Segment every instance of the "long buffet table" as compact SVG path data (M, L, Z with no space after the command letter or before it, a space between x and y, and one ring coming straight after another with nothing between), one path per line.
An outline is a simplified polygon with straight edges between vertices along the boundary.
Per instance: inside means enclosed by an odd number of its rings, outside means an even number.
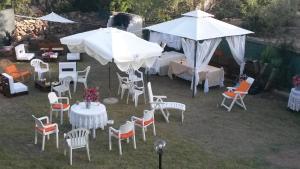
M208 66L205 66L199 70L199 84L203 83L201 82L207 80L208 84L208 87L217 86L223 86L224 76L224 72L223 68L218 68L210 65L206 65ZM183 79L191 81L193 76L193 67L189 67L185 59L178 59L180 60L171 61L169 65L168 76L172 79L174 75Z

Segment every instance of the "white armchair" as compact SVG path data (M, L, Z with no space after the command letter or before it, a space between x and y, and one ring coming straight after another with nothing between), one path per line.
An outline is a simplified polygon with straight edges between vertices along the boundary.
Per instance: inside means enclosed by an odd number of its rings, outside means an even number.
M73 149L86 148L88 159L90 162L89 144L88 138L89 134L89 130L87 129L82 128L78 128L71 131L66 134L64 134L65 141L66 146L65 145L64 155L66 155L66 147L68 147L69 148L70 158L70 165L72 165L72 151Z
M119 95L121 91L121 99L123 99L124 93L124 92L130 88L130 83L128 77L124 77L120 76L120 75L118 72L116 73L119 81L118 94Z
M76 91L77 79L76 62L59 62L59 79L60 81L64 78L68 76L72 77L72 81L74 82L74 92Z
M77 82L85 84L84 85L85 89L89 88L88 87L87 84L87 80L90 70L91 66L88 66L87 68L82 71L77 71ZM76 92L76 87L75 90Z
M19 60L27 60L27 61L32 59L33 57L34 59L35 54L33 53L26 53L25 49L25 45L24 44L20 44L15 47L16 59Z
M1 83L3 94L8 97L24 94L27 94L28 92L28 87L22 83L21 82L17 82L15 83L12 76L11 76L6 73L2 73Z
M72 97L71 98L70 85L71 80L72 82L72 77L68 76L64 78L60 81L60 85L59 85L52 87L51 86L51 90L52 90L58 93L58 96L61 97L62 95L62 93L68 92L69 94L70 100Z
M34 81L35 79L35 73L39 74L38 75L38 79L39 81L42 77L42 73L43 74L47 72L49 73L49 80L51 77L49 69L49 64L42 61L43 60L37 59L32 59L30 63L31 65L34 69Z

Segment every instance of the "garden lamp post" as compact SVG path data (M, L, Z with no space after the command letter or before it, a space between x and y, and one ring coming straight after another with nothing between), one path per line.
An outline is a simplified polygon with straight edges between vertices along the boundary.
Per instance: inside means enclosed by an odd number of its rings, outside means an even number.
M158 153L159 157L159 169L162 169L162 159L163 149L164 149L166 145L166 141L161 139L157 139L154 143L154 148L157 153Z

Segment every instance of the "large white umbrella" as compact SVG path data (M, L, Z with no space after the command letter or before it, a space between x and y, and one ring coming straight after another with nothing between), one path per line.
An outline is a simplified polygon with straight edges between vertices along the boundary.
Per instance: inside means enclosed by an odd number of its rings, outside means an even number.
M37 18L38 19L46 21L56 22L63 23L75 23L74 21L67 19L53 12L50 13L50 14Z
M139 69L142 66L151 67L158 56L160 56L163 50L158 44L146 41L129 32L124 31L114 28L99 28L101 29L94 30L73 35L65 37L60 39L61 43L67 45L70 51L73 52L87 53L90 56L94 58L102 64L104 65L108 63L113 61L121 71L126 71L133 68L135 70Z

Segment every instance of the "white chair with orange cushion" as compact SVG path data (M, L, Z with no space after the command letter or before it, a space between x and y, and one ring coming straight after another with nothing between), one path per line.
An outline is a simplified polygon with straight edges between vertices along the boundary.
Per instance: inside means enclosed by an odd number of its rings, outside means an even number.
M169 116L170 114L168 110L171 109L173 109L181 111L181 121L183 124L184 117L184 113L186 109L186 108L185 104L176 102L166 102L162 99L166 99L168 97L164 96L154 96L152 90L151 84L152 83L148 82L148 89L149 101L151 109L158 110L160 110L166 121L167 122L169 122Z
M84 128L80 128L72 130L71 131L64 135L66 146L65 145L64 155L66 155L66 147L70 148L69 149L70 157L70 165L72 165L72 151L73 149L86 148L88 159L90 162L89 145L89 130Z
M156 135L155 125L154 114L154 110L144 110L144 111L143 115L144 114L142 118L140 118L133 116L131 118L132 121L135 122L135 125L142 128L143 140L146 141L145 131L146 131L148 126L152 125L153 127L153 133L155 137Z
M68 116L69 114L70 105L69 102L69 98L67 97L57 97L57 96L54 92L50 92L48 95L48 97L50 104L50 122L52 122L52 115L53 111L57 112L57 115L60 111L61 120L60 118L61 124L63 124L63 112L68 112ZM63 102L64 101L66 102Z
M119 130L115 129L112 127L109 128L109 150L113 149L112 148L111 141L111 137L118 139L119 151L120 155L122 155L122 152L121 141L125 139L127 140L127 144L129 142L129 138L132 138L133 140L133 145L135 150L136 148L135 131L134 122L127 121L126 123L120 126Z
M243 100L246 95L247 95L250 88L254 81L254 79L250 77L249 76L246 80L242 81L238 87L227 87L228 90L223 93L224 98L221 104L221 106L223 106L229 111L231 111L232 108L235 103L240 106L246 110L246 106ZM226 99L232 100L232 101L228 107L225 103Z
M36 118L33 114L32 116L35 121L35 136L34 143L37 144L37 133L40 133L42 136L42 151L44 151L45 143L45 136L47 136L49 140L50 133L51 134L56 134L56 144L57 150L59 146L58 137L58 132L59 134L58 125L55 123L49 123L49 120L47 116L42 117L38 118ZM42 122L44 119L45 123Z

